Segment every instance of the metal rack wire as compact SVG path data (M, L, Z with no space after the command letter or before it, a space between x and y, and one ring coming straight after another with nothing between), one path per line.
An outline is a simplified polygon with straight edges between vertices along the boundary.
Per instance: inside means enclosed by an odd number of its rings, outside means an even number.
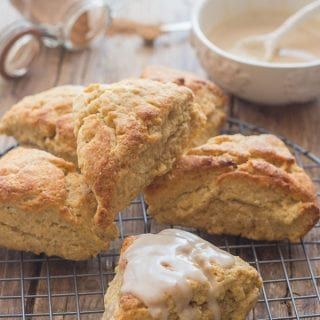
M120 239L114 242L108 252L100 254L96 259L80 262L67 261L54 257L38 256L30 253L11 251L4 249L0 249L0 319L100 319L103 309L103 297L107 287L107 283L112 279L119 254L119 249L124 236L146 232L155 232L164 228L148 217L147 209L142 196L139 196L129 208L118 214L117 221L120 232ZM257 305L247 318L258 320L271 319L275 320L286 319L320 319L320 225L318 224L307 236L298 243L292 244L285 242L255 242L236 237L200 235L215 243L223 249L240 256L258 269L264 279L264 285ZM282 137L285 142L296 156L298 162L308 173L312 177L315 184L319 187L320 183L320 159L306 150ZM247 124L235 119L229 119L226 133L235 133L240 132L244 134L266 133L266 130Z

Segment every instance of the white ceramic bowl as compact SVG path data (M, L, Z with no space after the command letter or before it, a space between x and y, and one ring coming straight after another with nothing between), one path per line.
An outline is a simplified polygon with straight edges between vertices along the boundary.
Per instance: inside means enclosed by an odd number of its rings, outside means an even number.
M216 25L220 22L229 17L240 15L247 10L269 10L277 8L290 12L294 12L311 1L305 0L200 0L193 11L192 22L192 42L203 66L214 81L222 87L231 93L247 100L257 103L269 105L279 105L295 103L303 103L314 99L320 95L320 61L301 63L280 64L248 61L245 59L227 52L221 49L209 40L206 35Z

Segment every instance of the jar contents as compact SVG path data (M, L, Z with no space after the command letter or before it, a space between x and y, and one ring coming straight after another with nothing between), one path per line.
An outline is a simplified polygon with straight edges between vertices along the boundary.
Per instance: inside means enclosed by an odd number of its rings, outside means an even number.
M181 316L181 319L190 320L194 319L193 309L190 304L192 297L192 286L190 286L190 281L197 281L208 286L208 295L209 307L218 320L219 316L219 310L216 301L215 281L210 270L213 263L219 264L221 267L228 268L234 265L234 257L228 253L223 251L195 235L182 230L168 229L156 234L144 234L138 237L128 249L125 253L124 259L127 263L124 275L121 291L124 294L129 293L137 297L146 304L150 313L155 319L168 320L166 301L168 295L173 298L178 312Z
M255 12L251 11L235 17L226 19L213 27L208 36L209 40L222 49L236 55L249 60L264 61L264 51L262 46L250 46L246 47L237 45L240 41L251 36L263 35L272 32L278 28L292 13L271 11ZM315 61L320 59L320 19L312 18L298 26L289 33L280 43L280 49L276 53L270 62L279 63L298 63Z

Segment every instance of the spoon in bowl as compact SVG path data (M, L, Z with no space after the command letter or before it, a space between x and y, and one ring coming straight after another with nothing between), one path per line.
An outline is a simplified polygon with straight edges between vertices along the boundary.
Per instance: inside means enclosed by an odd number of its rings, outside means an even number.
M271 61L274 57L276 53L280 48L281 42L293 29L306 20L311 16L320 11L320 0L317 0L305 6L299 10L291 16L281 25L275 30L273 32L261 35L248 37L237 42L234 48L234 52L240 52L247 53L253 50L258 51L262 53L263 60L267 61Z

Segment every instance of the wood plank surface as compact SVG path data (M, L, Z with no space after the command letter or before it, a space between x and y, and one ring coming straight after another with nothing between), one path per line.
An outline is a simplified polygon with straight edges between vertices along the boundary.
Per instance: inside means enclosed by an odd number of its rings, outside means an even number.
M49 88L56 85L69 84L88 84L94 82L110 83L127 77L138 76L145 65L152 64L159 64L195 72L200 75L205 75L189 42L188 33L164 35L155 42L154 46L145 46L140 37L114 36L106 39L96 47L81 52L71 53L62 48L44 49L39 57L34 63L32 71L24 78L12 81L0 80L0 116L14 103L23 97ZM24 319L51 319L50 312L55 314L54 319L99 319L103 308L103 295L107 281L112 279L112 272L116 262L115 249L97 259L75 264L68 262L27 255L32 261L24 265L24 272L33 279L24 281L23 293L29 296L25 300L25 311L31 315ZM291 288L296 295L313 295L311 299L297 301L301 306L304 315L320 313L314 284L310 278L310 265L318 287L320 275L320 260L312 260L309 266L302 246L280 246L266 247L236 238L212 237L215 242L230 249L232 253L240 255L259 269L266 281L265 290L257 307L250 315L250 319L269 319L268 306L273 317L283 318L296 316L290 296ZM252 123L284 136L320 156L320 106L319 102L296 106L278 107L262 107L234 98L228 112L230 116ZM188 20L194 1L180 0L138 0L136 1L124 1L122 8L117 8L117 15L137 19L142 22L174 22ZM0 317L5 318L6 314L22 314L21 299L1 299L9 295L21 295L21 281L6 282L1 279L10 277L19 278L21 266L17 263L1 263L0 268ZM130 219L121 223L126 227L122 235L144 232L143 224L129 218L142 216L141 204L137 204L122 215L122 219ZM20 253L3 250L0 253L0 262L9 258L19 260ZM319 244L307 244L306 249L309 256L320 257ZM311 242L319 239L319 232L315 232L306 240ZM298 277L308 277L306 281L286 281ZM1 19L9 19L12 13L7 12ZM270 301L267 305L263 300L266 295ZM7 319L23 319L19 315ZM151 230L157 230L159 226L153 225ZM294 258L302 261L291 262ZM3 5L0 1L0 13Z

